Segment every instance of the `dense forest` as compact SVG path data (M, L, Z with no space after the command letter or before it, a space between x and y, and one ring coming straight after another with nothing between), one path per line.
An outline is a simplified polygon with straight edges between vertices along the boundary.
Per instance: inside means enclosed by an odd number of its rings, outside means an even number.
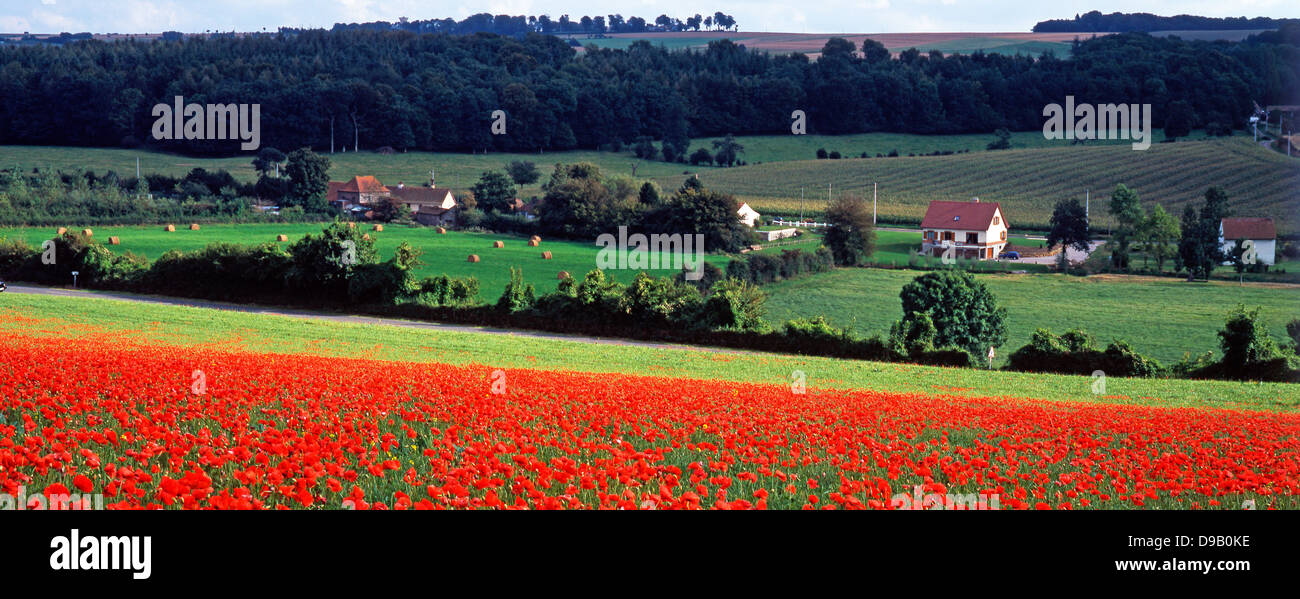
M649 137L683 151L692 137L790 132L792 110L806 111L808 132L832 134L866 132L953 133L1040 129L1043 107L1073 94L1080 103L1152 103L1155 126L1162 126L1167 104L1182 102L1191 108L1194 127L1213 122L1243 125L1255 101L1261 104L1300 103L1300 26L1291 25L1238 43L1189 41L1127 33L1076 42L1071 58L905 52L894 58L880 43L830 39L817 61L801 54L771 55L719 39L701 51L669 51L642 41L625 50L588 48L580 54L556 36L532 33L521 36L422 34L397 31L314 31L243 37L191 38L169 41L78 42L60 46L0 47L0 144L107 146L144 145L191 154L234 154L238 141L157 141L151 138L152 106L182 95L187 103L260 103L261 146L284 148L462 151L532 151L606 147ZM506 135L492 135L493 111L508 114Z
M1082 15L1077 15L1072 19L1058 19L1039 22L1031 30L1035 32L1143 32L1164 31L1273 29L1287 23L1296 23L1296 19L1277 19L1265 17L1246 18L1242 17L1216 18L1190 15L1160 16L1148 13L1116 13L1104 14L1098 11L1091 11Z

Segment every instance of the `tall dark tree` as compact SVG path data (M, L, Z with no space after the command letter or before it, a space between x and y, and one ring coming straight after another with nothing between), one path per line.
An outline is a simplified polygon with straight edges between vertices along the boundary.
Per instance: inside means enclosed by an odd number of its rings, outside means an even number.
M1062 245L1059 261L1061 269L1064 273L1068 266L1068 250L1073 249L1080 251L1087 251L1090 247L1089 224L1085 207L1075 199L1061 201L1056 204L1050 220L1050 230L1047 240L1048 247Z
M917 277L904 286L900 294L904 316L904 325L921 315L927 315L937 331L935 346L960 346L978 359L984 355L990 347L1000 347L1007 339L1007 310L997 306L996 299L983 283L978 281L968 272L954 270L940 270Z
M485 171L472 189L474 196L482 210L487 211L504 213L509 212L517 191L507 176L499 171Z
M287 205L300 206L312 213L326 210L325 196L328 189L330 161L328 157L319 155L307 148L301 148L288 153L285 172L289 181L289 192L285 199Z
M831 226L822 238L834 257L836 264L847 266L859 265L867 262L874 251L876 242L876 235L870 206L861 197L842 195L834 200L826 210L827 221Z

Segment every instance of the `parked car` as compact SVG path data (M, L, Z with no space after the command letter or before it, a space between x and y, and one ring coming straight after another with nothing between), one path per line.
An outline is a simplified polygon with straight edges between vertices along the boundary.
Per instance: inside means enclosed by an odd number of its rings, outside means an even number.
M1019 260L1021 257L1020 253L1016 251L1004 251L999 255L999 259L1006 260Z
M0 292L1 292L5 291L7 287L4 281L0 279Z

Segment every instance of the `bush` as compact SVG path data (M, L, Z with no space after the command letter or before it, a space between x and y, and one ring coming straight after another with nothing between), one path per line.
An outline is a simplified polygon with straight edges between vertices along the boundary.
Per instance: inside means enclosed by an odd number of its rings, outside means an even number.
M418 296L420 302L434 307L453 306L467 306L476 302L480 287L479 281L475 277L459 278L452 278L445 275L434 277L427 277L419 283Z
M1219 330L1220 347L1224 355L1219 362L1190 373L1193 378L1209 378L1288 382L1300 382L1300 357L1284 353L1270 334L1266 325L1259 317L1260 308L1249 310L1239 304L1228 316L1223 329ZM1292 327L1288 326L1288 333L1292 332Z
M985 355L989 347L1000 347L1006 340L1006 309L997 306L995 298L985 285L965 271L942 270L921 275L905 285L900 293L905 321L915 318L919 313L927 313L938 331L936 345L960 347L977 356Z
M523 282L521 270L510 267L510 279L503 293L496 304L498 311L511 314L523 311L533 306L536 300L534 286Z
M1102 371L1108 376L1133 377L1151 377L1160 375L1165 371L1159 363L1136 352L1125 341L1114 341L1103 351L1096 347L1094 339L1083 330L1073 329L1058 337L1047 329L1039 328L1032 334L1030 343L1018 349L1010 355L1006 369L1025 372L1048 372L1066 374L1088 375L1096 371Z
M728 329L746 331L760 330L764 328L763 317L766 294L754 286L743 282L728 279L716 283L705 300L698 316L694 321L698 326L710 329Z

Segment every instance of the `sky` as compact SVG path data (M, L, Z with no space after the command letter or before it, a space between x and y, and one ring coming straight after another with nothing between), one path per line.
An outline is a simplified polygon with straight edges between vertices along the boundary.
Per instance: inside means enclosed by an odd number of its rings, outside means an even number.
M706 5L698 0L483 0L478 2L413 0L0 0L0 33L34 32L153 33L169 30L191 33L209 31L273 31L281 26L328 28L337 22L394 21L403 16L413 20L450 17L458 19L477 13L560 16L607 15L639 16L651 20L662 13L679 18L721 11L736 18L741 31L816 33L989 32L1027 31L1039 20L1065 18L1095 9L1104 12L1148 12L1162 15L1189 14L1217 17L1255 16L1300 18L1300 3L1293 0L1156 0L1043 2L1039 0L819 0L815 2L795 2L791 0L709 1Z

